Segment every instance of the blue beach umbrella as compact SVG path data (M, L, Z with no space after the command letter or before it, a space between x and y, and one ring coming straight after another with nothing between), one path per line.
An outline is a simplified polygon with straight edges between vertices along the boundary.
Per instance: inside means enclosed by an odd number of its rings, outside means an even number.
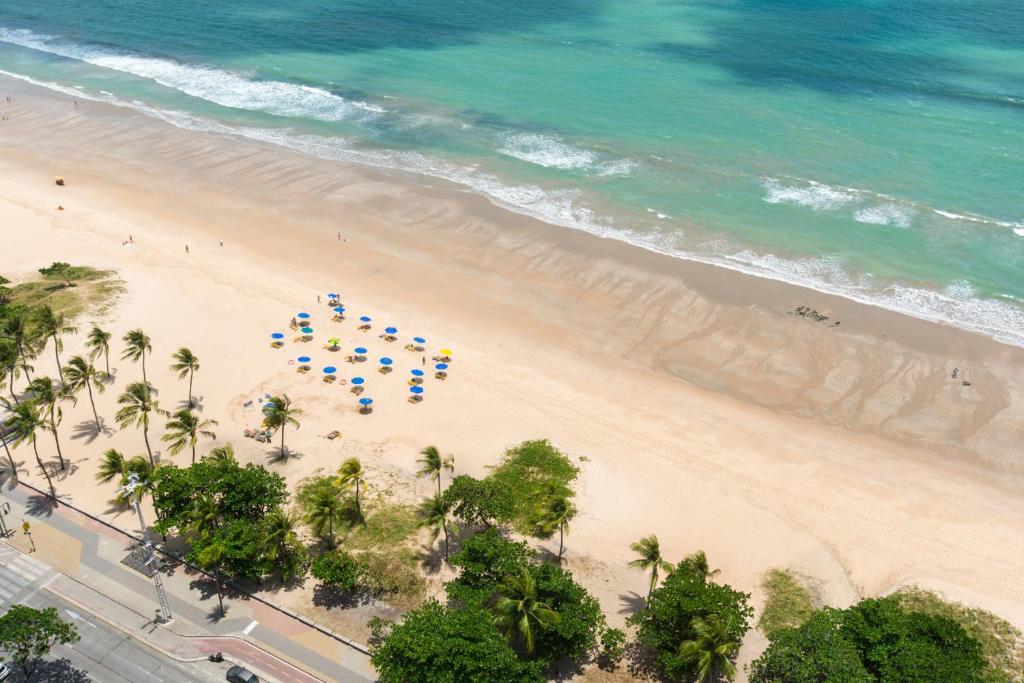
M425 339L421 337L415 337L414 336L413 341L418 344L422 344L427 343Z
M355 347L354 352L361 355L367 353L367 349L363 347Z
M349 381L354 385L360 385L364 384L365 380L363 377L354 377Z
M392 335L397 333L398 329L394 327L389 327L385 328L385 333Z
M265 411L273 407L276 405L272 402L268 402L263 405L264 412Z
M443 371L448 369L448 364L444 363L439 363L435 365L435 369L439 371Z
M411 374L416 377L420 377L424 376L424 372L422 370L418 369L413 369L412 371L411 369Z
M364 406L368 406L373 403L373 399L371 398L361 398L360 400L359 398L359 403Z
M284 334L279 332L275 332L270 335L272 339L280 339L284 338Z
M386 357L382 357L379 362L380 362L380 364L384 366L388 366L392 365L393 361L391 358Z
M336 368L333 366L327 366L323 368L324 375L325 374L333 374L336 372Z
M334 311L335 312L340 314L345 312L346 309L342 306L338 306L333 309Z
M302 319L306 319L310 318L310 314L309 314L305 312L301 312L296 315L297 318Z
M367 316L362 316L361 318L360 316L360 321L366 323L371 322L371 318Z
M311 358L307 356L301 356L296 360L301 363L307 363L311 361Z
M313 329L309 327L303 327L302 329L301 327L301 332L305 334L311 334L313 333Z
M327 296L329 298L338 298L339 295L336 293L328 293Z
M424 391L423 387L416 385L418 386L414 386L410 387L410 392L416 395L419 395L424 393Z

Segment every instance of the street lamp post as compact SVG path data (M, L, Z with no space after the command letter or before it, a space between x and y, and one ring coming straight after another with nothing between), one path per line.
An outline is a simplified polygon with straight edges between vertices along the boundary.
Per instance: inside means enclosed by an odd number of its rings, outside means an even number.
M173 618L170 610L162 580L159 563L145 523L140 501L140 496L133 495L134 491L143 484L136 473L131 473L125 485L118 492L124 491L133 502L138 516L146 554L145 565L149 568L156 587L160 608L160 614L157 620L163 623L170 623Z

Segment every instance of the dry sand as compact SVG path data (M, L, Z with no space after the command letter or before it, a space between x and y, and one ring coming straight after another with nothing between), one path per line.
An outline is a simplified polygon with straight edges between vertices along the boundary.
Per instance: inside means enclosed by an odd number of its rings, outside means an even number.
M511 214L449 184L381 174L218 134L184 131L129 110L70 98L6 79L0 89L17 94L0 126L0 272L16 280L55 260L117 270L128 291L98 322L119 336L139 326L154 339L149 369L164 408L177 409L187 389L167 368L172 351L187 345L202 359L195 386L205 417L219 420L217 443L232 442L241 460L262 463L293 481L357 454L378 480L396 477L423 494L430 484L413 480L417 450L430 443L456 456L456 472L482 475L505 448L525 439L547 437L581 464L577 517L567 538L567 563L601 600L612 622L620 622L646 588L646 577L627 568L630 542L654 532L670 560L703 548L725 582L758 595L760 575L771 566L788 567L821 580L824 598L837 606L914 583L993 611L1024 627L1024 504L1021 444L1024 427L1023 351L974 335L791 286L661 256ZM130 527L133 519L108 505L112 487L95 485L94 472L104 449L143 452L142 435L133 429L90 437L88 400L65 410L64 435L76 470L57 485L66 499ZM348 388L319 382L319 367L331 363L349 377L351 367L319 346L326 336L341 336L343 351L364 342L372 358L394 356L397 372L383 378L371 367L359 368L376 403L373 415L359 416ZM305 412L300 429L288 435L295 456L273 463L271 448L240 436L259 421L258 409L242 403L265 392L286 392ZM422 360L401 348L412 335L426 336L430 353L449 345L456 355L448 382L429 380L424 403L407 404L405 378ZM301 309L313 313L317 341L272 350L268 338ZM115 359L116 381L97 404L110 425L118 391L141 375L138 366ZM339 291L351 318L337 325L315 298ZM833 328L785 314L797 305L808 305L843 323ZM312 376L302 377L286 362L307 351L314 359ZM387 323L398 327L403 341L387 345L376 336ZM354 316L373 316L373 332L356 332ZM66 340L65 357L81 351L82 335ZM50 348L36 365L55 376ZM333 428L344 435L336 442L321 437Z

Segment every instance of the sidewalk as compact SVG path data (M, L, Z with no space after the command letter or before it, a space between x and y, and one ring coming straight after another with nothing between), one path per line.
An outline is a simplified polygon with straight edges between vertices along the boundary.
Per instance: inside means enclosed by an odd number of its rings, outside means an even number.
M11 503L10 513L5 516L8 526L16 532L6 542L63 573L49 586L49 590L160 651L180 661L196 661L218 651L258 673L265 681L371 681L377 679L366 653L358 645L346 643L269 606L244 596L225 597L226 616L221 617L212 582L182 565L163 573L165 587L174 621L166 626L152 622L159 609L152 580L120 563L129 551L130 543L125 536L64 505L52 508L47 499L23 485L12 489L4 487L2 500ZM29 521L36 551L32 553L29 538L20 532L21 519Z

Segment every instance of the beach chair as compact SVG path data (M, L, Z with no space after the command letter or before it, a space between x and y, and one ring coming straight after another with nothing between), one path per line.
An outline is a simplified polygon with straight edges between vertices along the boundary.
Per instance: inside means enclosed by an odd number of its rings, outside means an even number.
M365 387L361 386L353 386L350 391L355 395L358 396L363 393Z
M279 340L274 340L276 341L271 342L270 346L275 349L279 349L279 348L283 347L283 342Z
M383 374L387 374L391 372L392 368L389 366L381 366L378 370L379 373Z
M362 324L357 328L361 331L367 331L371 329L371 325L369 324Z
M447 375L448 374L444 371L439 371L434 374L436 379L441 380L442 380L446 379Z
M414 404L421 402L424 398L420 395L410 395L407 400L411 403Z
M323 377L323 382L328 384L333 383L336 379L337 378L333 375L327 375Z
M301 374L304 374L309 372L311 368L309 365L302 365L297 368L297 372Z

